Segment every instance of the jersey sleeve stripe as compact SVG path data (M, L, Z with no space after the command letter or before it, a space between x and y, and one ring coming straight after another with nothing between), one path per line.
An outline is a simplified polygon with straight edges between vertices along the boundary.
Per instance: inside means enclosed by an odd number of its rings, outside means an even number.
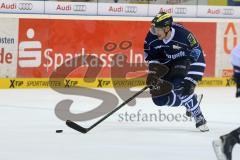
M187 73L189 74L187 75L198 75L203 76L204 73L203 72L191 71Z

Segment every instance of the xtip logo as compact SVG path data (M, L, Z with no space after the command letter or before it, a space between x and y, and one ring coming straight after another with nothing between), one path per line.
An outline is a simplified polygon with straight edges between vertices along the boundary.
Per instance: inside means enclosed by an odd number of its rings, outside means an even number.
M74 81L66 79L65 82L65 88L67 88L74 87L78 85L78 81Z
M99 78L97 87L102 88L102 87L106 87L110 85L110 81L102 80L104 79L100 79Z
M231 86L235 85L235 82L233 78L229 78L228 80L227 78L226 86Z
M10 83L9 88L13 88L22 86L24 83L23 81L10 80Z
M42 45L40 41L35 41L31 40L35 37L35 31L31 28L29 29L28 29L26 34L29 41L23 41L19 43L19 66L23 68L34 67L39 67L41 64L41 56L42 52L41 51Z

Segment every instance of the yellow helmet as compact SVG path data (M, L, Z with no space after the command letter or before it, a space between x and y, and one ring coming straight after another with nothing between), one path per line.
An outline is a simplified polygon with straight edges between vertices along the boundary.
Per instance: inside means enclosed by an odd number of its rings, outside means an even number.
M168 26L171 27L173 22L173 18L172 18L171 14L164 12L160 12L160 13L156 15L152 21L153 25L156 27L160 27L160 28Z

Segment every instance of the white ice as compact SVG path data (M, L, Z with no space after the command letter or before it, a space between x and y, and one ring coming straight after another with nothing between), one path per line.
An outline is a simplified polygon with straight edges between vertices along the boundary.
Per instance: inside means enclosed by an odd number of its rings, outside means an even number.
M225 134L240 126L240 99L234 98L235 88L199 88L196 93L204 93L204 98L201 106L207 120L211 132L205 133L201 133L196 130L194 122L189 121L185 122L170 121L146 122L142 121L138 122L121 122L119 115L127 112L136 114L140 109L142 113L158 113L159 109L165 114L184 114L186 110L182 107L178 108L160 107L154 106L150 98L137 99L137 105L133 107L126 106L112 116L87 134L82 134L67 127L64 122L56 117L54 111L55 105L60 101L64 99L73 99L74 103L72 109L74 112L92 109L98 105L101 101L82 97L67 95L63 95L50 89L30 89L0 90L0 160L94 160L98 159L103 160L216 160L211 144L213 139L217 139L220 135ZM233 160L239 160L240 156L240 148L238 144L234 149L233 154ZM88 126L96 121L96 119L89 122L81 122L84 126ZM58 129L62 129L64 133L54 133ZM110 88L107 90L115 94Z

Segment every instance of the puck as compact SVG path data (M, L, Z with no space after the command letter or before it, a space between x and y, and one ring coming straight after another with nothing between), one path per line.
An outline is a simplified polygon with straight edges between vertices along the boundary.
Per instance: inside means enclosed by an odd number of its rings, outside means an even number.
M64 131L62 130L56 130L56 133L62 133Z

